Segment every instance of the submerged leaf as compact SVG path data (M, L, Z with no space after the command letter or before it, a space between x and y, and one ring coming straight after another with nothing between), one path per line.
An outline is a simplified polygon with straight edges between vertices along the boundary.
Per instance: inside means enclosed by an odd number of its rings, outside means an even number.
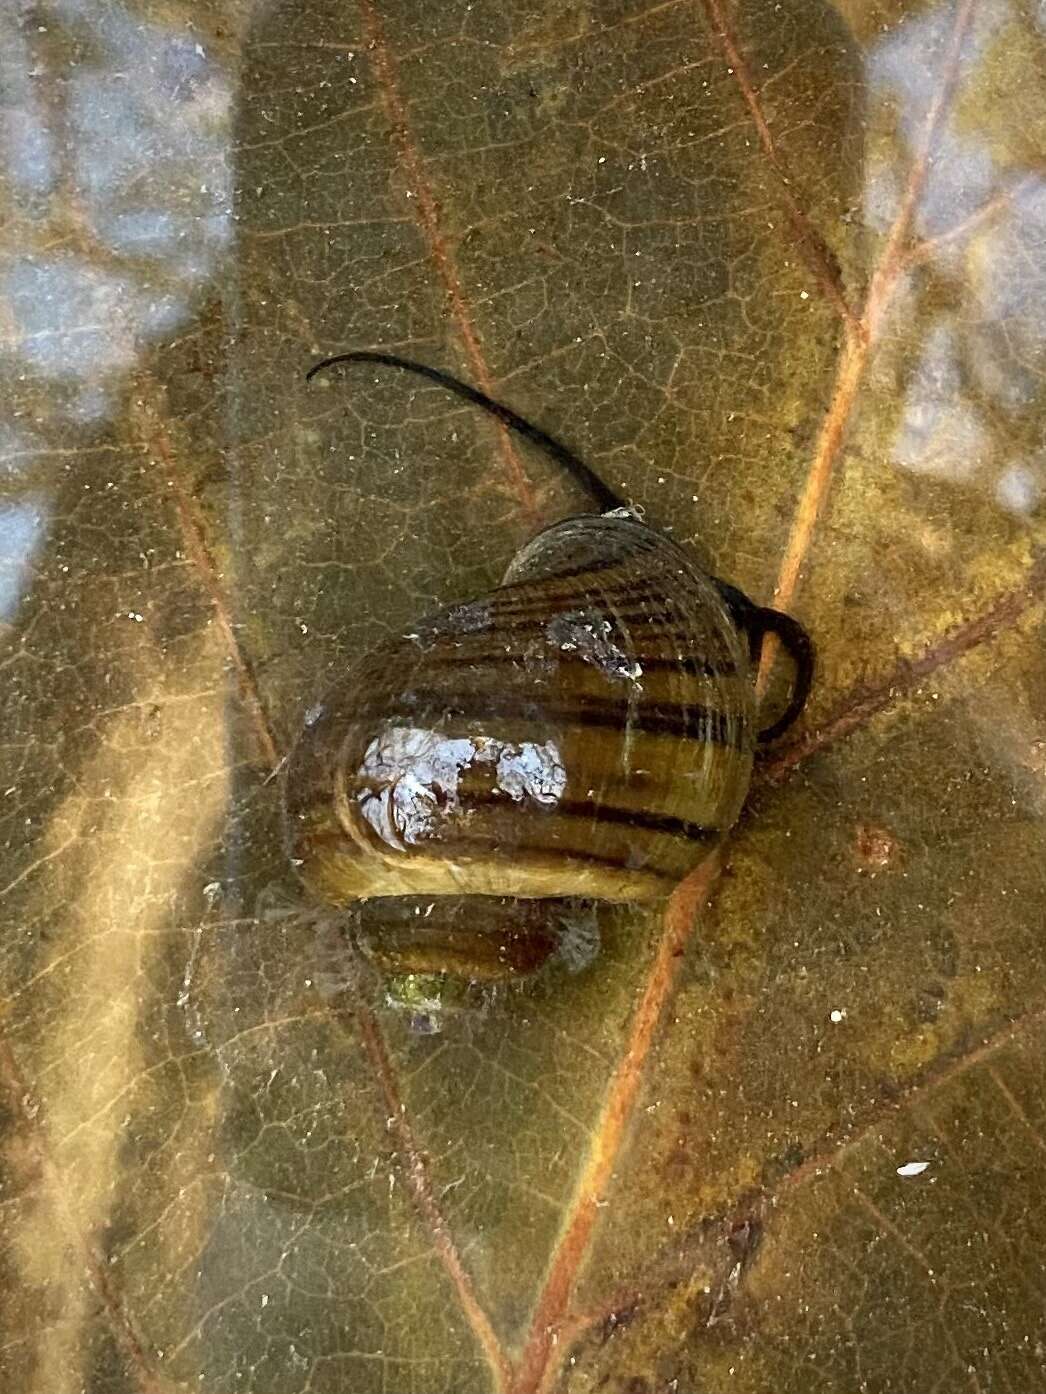
M801 0L610 6L230 1L221 8L96 5L3 19L6 121L0 618L4 627L2 1036L5 1321L0 1384L29 1392L643 1392L1039 1387L1046 1338L1037 1285L1042 1154L1044 669L1042 25L1023 0ZM437 388L368 366L305 384L319 356L380 347L456 371L571 443L609 485L755 599L795 611L818 641L819 681L804 728L766 756L740 827L661 910L604 912L579 951L511 990L472 992L441 1021L391 1008L348 949L338 916L305 903L285 856L278 775L292 740L354 657L433 610L486 592L538 526L591 505L551 462Z

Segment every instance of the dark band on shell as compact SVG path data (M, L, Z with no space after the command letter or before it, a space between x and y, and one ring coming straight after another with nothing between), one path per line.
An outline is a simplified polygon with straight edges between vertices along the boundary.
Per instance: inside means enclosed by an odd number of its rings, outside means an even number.
M449 606L361 658L329 693L294 747L286 773L285 796L290 853L309 891L326 903L369 907L357 938L372 959L388 972L445 973L484 981L530 973L555 951L555 906L567 901L636 902L662 899L734 822L747 793L757 739L773 738L799 714L810 686L814 651L801 625L702 571L682 547L637 519L567 447L490 398L444 373L388 355L360 352L324 361L308 375L342 361L383 363L417 372L481 406L552 454L611 512L571 517L539 533L514 557L501 586L474 601ZM753 673L765 635L773 632L794 660L795 676L788 708L766 731L757 732Z

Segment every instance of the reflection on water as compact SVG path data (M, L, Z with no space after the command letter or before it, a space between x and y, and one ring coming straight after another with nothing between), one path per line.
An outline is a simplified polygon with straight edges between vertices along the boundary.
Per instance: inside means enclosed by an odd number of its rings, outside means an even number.
M963 240L960 254L951 240L928 244L926 256L899 299L897 317L922 319L926 326L921 345L904 345L906 355L916 349L915 363L908 370L901 415L893 446L893 460L904 468L984 490L1003 509L1015 515L1032 515L1040 504L1046 473L1046 456L1041 449L1022 449L1025 440L1034 446L1041 434L1046 363L1046 272L1041 250L1046 243L1046 180L1033 175L1024 180L1004 212ZM933 302L946 299L939 311Z
M996 488L996 496L1001 506L1016 514L1031 514L1036 510L1042 498L1043 482L1046 477L1046 450L1025 460L1017 460L1008 465L1000 475Z
M936 5L889 31L869 47L865 67L870 104L890 112L897 141L910 154L917 147L930 107L937 94L936 74L948 41L953 15L951 5ZM986 132L963 128L953 117L942 130L915 219L916 231L923 237L944 231L981 206L997 187L998 171ZM960 83L976 71L994 37L1010 15L1010 0L990 0L979 6L977 16L963 44ZM866 221L879 232L886 232L897 208L893 200L890 207L880 195L867 204ZM887 168L873 166L870 173L893 176L895 190L910 162L891 159Z
M0 623L9 622L15 613L23 588L26 583L32 557L38 548L46 523L46 506L39 500L28 498L20 502L0 506Z
M231 163L228 147L232 90L229 73L189 26L158 6L153 21L111 0L61 0L44 6L0 6L0 167L3 171L3 230L0 234L0 376L8 385L0 399L0 412L9 422L32 413L46 437L38 460L46 461L48 445L75 446L77 425L96 429L111 417L129 378L152 343L166 340L190 319L196 297L212 279L231 238ZM28 571L6 561L3 611L9 619ZM4 555L21 545L24 561L40 540L39 527L8 533ZM7 490L17 492L17 476L33 465L32 455L9 462Z
M908 368L892 459L904 469L983 489L1001 508L1014 515L1031 515L1038 507L1046 478L1046 458L1041 451L1014 451L1024 428L1035 432L1041 419L1046 328L1046 174L1020 159L1020 135L996 108L970 110L963 92L1006 83L1013 53L1026 53L1033 36L1020 26L1022 9L1008 0L989 0L977 7L957 71L958 99L942 129L913 222L925 251L898 300L896 322L925 325L914 366ZM866 66L873 119L887 128L881 145L870 147L864 208L867 225L885 234L903 196L898 171L908 169L935 97L934 75L947 42L952 13L950 6L937 6L898 25L871 46Z
M139 294L135 280L97 270L84 258L30 257L15 263L5 277L3 288L9 313L15 325L22 364L47 376L80 379L108 378L133 368L141 341L152 333L175 327L180 313L170 299L158 300Z
M227 155L231 87L228 75L193 35L144 21L128 9L97 0L41 8L48 21L32 24L30 9L0 15L0 42L6 53L5 82L21 99L5 120L3 156L15 222L8 229L7 265L4 273L5 353L38 372L96 383L131 369L141 348L184 322L195 290L210 277L229 240L231 163Z
M964 402L955 330L947 325L938 325L929 333L908 384L906 403L894 450L894 461L910 469L964 481L973 477L990 451L990 433L971 404Z

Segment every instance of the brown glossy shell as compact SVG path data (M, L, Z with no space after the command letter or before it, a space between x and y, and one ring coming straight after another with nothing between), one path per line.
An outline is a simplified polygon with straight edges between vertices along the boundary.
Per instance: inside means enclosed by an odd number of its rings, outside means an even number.
M748 788L754 748L754 705L747 646L714 584L675 543L629 516L612 515L572 518L541 533L516 556L500 588L468 604L449 607L364 656L326 697L317 719L303 732L289 763L285 796L291 854L309 890L328 903L345 904L374 897L581 897L610 901L651 900L666 894L737 817Z

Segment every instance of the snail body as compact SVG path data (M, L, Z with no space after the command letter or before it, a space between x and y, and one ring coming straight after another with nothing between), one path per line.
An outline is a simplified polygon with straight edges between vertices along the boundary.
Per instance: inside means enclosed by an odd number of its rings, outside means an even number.
M704 573L681 546L620 508L566 519L542 531L518 552L497 589L466 604L450 605L364 655L328 693L292 751L286 774L285 801L290 855L311 895L328 904L357 907L355 939L386 974L444 974L486 982L531 973L555 952L563 928L585 903L657 901L667 895L736 820L748 790L757 739L775 735L803 705L811 661L809 642L795 620L755 605L734 588ZM789 710L767 732L757 733L752 669L765 634L773 630L792 651L798 671ZM485 406L489 399L460 383L454 388ZM381 355L351 355L408 367L416 366Z

